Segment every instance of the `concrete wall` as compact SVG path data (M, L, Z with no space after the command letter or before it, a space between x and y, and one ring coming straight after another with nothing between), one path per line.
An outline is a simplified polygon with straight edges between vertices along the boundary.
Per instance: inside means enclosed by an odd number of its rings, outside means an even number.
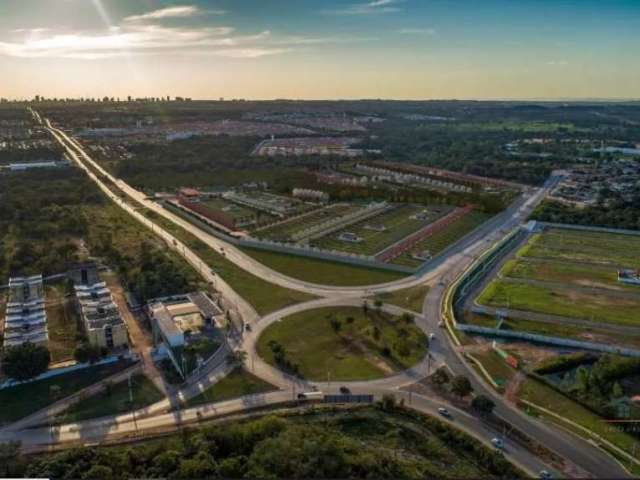
M528 341L536 343L548 344L570 348L582 349L628 356L640 357L640 350L592 342L586 342L559 337L555 337L529 333L525 332L499 329L466 324L456 322L455 325L458 330L470 333L516 339Z

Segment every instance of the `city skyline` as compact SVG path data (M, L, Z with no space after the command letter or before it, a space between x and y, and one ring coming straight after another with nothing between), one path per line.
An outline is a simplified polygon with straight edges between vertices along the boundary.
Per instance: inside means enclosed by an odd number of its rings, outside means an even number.
M68 97L186 96L196 99L227 98L266 99L346 99L369 98L402 99L613 99L640 98L640 68L629 45L637 44L640 28L640 5L632 1L594 2L528 0L516 3L499 0L485 2L396 0L271 1L245 0L192 1L54 0L6 0L0 10L0 73L6 80L0 88L1 98Z

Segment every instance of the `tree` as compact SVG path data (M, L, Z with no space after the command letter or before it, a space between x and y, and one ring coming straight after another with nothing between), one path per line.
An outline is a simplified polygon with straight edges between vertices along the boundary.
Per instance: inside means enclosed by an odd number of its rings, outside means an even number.
M471 405L473 409L477 411L482 415L487 415L491 414L496 404L489 398L483 395L478 395L473 398Z
M237 350L228 354L226 358L227 362L234 366L244 366L247 358L247 353L242 350Z
M384 394L381 400L380 405L381 408L386 411L391 410L395 407L396 403L396 399L394 395L390 394Z
M619 382L614 382L613 386L612 387L612 396L617 399L622 397L624 396L624 392Z
M100 359L103 353L101 348L87 343L83 343L78 345L74 351L73 354L77 362L82 363L88 363L86 362L94 363Z
M455 394L461 398L466 396L471 393L473 389L469 380L465 375L459 375L454 377L451 383L451 391Z
M342 327L342 322L340 322L337 318L333 317L330 319L330 323L333 330L338 335Z
M11 442L4 444L0 444L0 478L18 478L23 476L21 472L24 466L24 460L20 451L20 443L16 442Z
M346 318L346 322L347 324L351 324L354 323L355 319L353 316L347 316Z
M45 347L28 342L19 346L11 347L5 352L2 362L2 371L9 377L18 381L25 381L34 378L47 371L50 361L50 351Z
M383 305L383 303L380 299L376 299L374 302L374 306L375 306L377 311L380 311Z
M448 373L447 372L445 367L439 367L434 373L431 378L434 383L438 385L443 385L449 382L450 378Z

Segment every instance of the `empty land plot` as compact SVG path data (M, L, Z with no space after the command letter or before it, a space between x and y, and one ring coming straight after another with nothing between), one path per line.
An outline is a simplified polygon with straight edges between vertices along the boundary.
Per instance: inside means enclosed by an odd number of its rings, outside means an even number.
M365 255L373 255L440 218L452 209L447 206L430 206L405 204L374 217L362 221L314 241L315 246L328 250L334 250ZM360 240L352 242L341 240L339 235L351 233Z
M320 224L334 218L340 217L354 212L362 207L349 204L336 204L308 213L260 230L254 233L256 237L277 240L282 240L286 241L290 240L293 235Z
M238 225L254 223L260 219L260 221L268 220L274 218L274 217L266 213L244 206L239 205L220 198L214 198L201 202L201 203L208 208L222 212L233 219Z
M640 299L613 297L606 295L606 290L602 294L549 286L534 284L512 283L507 280L493 280L477 299L478 303L489 306L536 312L594 321L603 323L636 326L640 325Z
M637 267L640 263L640 236L559 229L550 229L533 236L517 253L515 258L510 260L502 267L498 279L491 282L478 298L479 303L496 307L509 307L514 309L600 322L604 324L640 325L640 287L623 284L617 281L617 267L629 265Z
M580 231L553 228L533 236L527 247L519 253L524 256L553 259L562 261L579 262L598 264L607 264L619 267L640 268L640 236L600 232Z
M46 287L46 303L47 325L49 336L48 348L51 354L51 362L56 363L73 359L73 352L76 346L79 342L79 321L72 298L65 298L65 284L57 284L53 286Z
M416 244L413 248L393 260L392 263L401 265L412 266L419 266L423 261L412 257L412 254L428 251L434 257L451 245L472 231L490 218L490 215L481 212L473 211L452 223L444 229L435 233Z
M601 265L590 265L578 263L558 262L521 257L507 262L500 273L504 277L570 284L578 286L599 288L622 291L638 291L640 296L640 287L621 283L617 279L617 269Z

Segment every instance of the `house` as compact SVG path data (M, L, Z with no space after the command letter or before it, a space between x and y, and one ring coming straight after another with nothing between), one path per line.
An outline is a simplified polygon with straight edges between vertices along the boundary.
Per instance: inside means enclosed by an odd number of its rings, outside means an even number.
M205 331L219 323L223 320L224 312L205 292L196 292L188 294L162 298L151 300L148 304L147 308L152 327L154 344L158 350L160 355L167 355L178 372L185 379L186 373L182 353L184 349L191 341L201 338Z
M80 284L75 284L75 292L81 318L89 343L94 346L110 349L128 348L128 335L126 326L114 301L110 291L104 281L88 285Z
M28 277L14 277L9 279L9 295L4 326L4 336L3 347L19 346L27 342L37 344L46 344L49 340L45 307L43 279L42 274Z

